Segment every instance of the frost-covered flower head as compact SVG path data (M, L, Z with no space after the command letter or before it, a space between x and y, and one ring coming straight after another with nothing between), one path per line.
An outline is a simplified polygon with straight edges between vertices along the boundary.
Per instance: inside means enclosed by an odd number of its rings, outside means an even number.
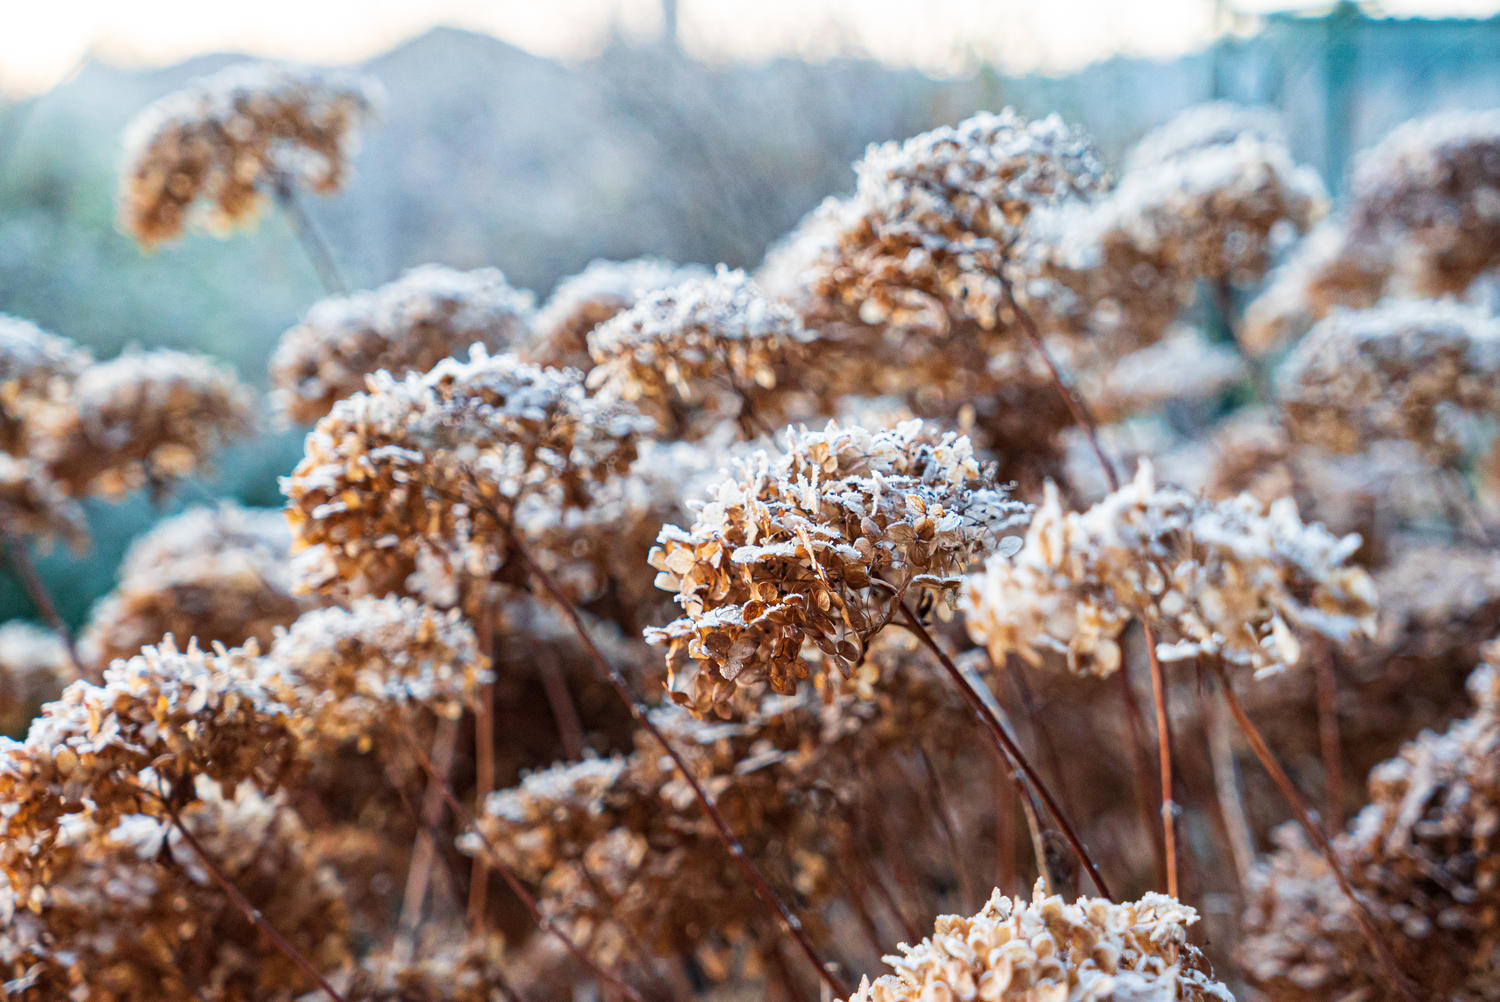
M64 642L56 633L26 621L12 620L0 625L0 735L15 736L22 734L43 703L57 698L66 684L77 676Z
M1062 654L1074 673L1112 675L1123 659L1118 638L1132 619L1143 619L1159 631L1161 656L1172 660L1207 655L1266 674L1300 661L1299 633L1317 633L1341 642L1374 629L1375 595L1368 574L1348 562L1360 543L1359 536L1335 537L1318 524L1303 524L1291 499L1278 500L1265 509L1250 496L1211 502L1181 489L1157 484L1150 463L1143 463L1135 479L1085 512L1065 512L1054 485L1033 517L1020 552L1007 559L994 559L969 579L964 598L969 634L987 647L997 665L1011 652L1038 664L1046 651Z
M221 230L250 219L258 213L270 185L287 181L321 194L333 193L345 183L359 128L372 117L381 97L378 83L357 74L273 64L237 65L192 83L149 106L128 126L125 135L119 211L122 226L148 247L181 236L195 203L206 202L208 223Z
M1359 451L1378 438L1410 441L1435 461L1463 452L1465 425L1476 415L1500 415L1500 323L1483 311L1447 302L1392 300L1366 310L1338 310L1317 324L1292 352L1278 375L1276 389L1286 426L1293 440L1345 453Z
M0 313L0 451L22 456L28 448L27 435L28 419L40 407L65 395L69 386L92 360L88 351L66 339L46 332L27 321Z
M394 723L399 730L401 716L421 711L453 717L472 704L478 685L490 677L486 659L479 651L472 627L456 611L440 612L408 598L359 598L347 608L332 608L309 611L278 633L268 653L290 690L283 698L297 708L296 725L310 742L337 742L355 738L366 741Z
M462 271L438 265L424 265L377 289L324 299L313 306L301 322L284 333L270 359L271 401L279 415L295 423L312 423L326 414L334 402L362 390L367 376L382 369L397 377L428 370L443 358L460 355L477 343L492 351L514 350L529 340L533 296L508 284L502 272L492 268Z
M146 484L154 486L190 474L207 464L214 452L254 426L251 394L227 366L207 357L166 349L128 352L112 360L89 366L77 379L67 401L40 414L35 429L35 455L71 493L117 495Z
M1477 112L1450 112L1408 122L1391 131L1379 144L1357 156L1351 177L1349 214L1352 228L1365 239L1377 239L1391 245L1405 265L1420 268L1431 291L1460 291L1481 272L1500 262L1500 110Z
M663 628L646 631L649 642L667 647L674 698L700 712L722 709L739 685L766 679L776 692L791 693L810 670L802 645L814 642L828 657L824 663L847 673L902 599L923 594L950 599L968 565L1001 545L1000 534L1021 520L1026 507L1014 501L979 467L967 437L930 432L917 420L884 430L845 429L832 422L823 431L788 430L783 451L742 462L737 473L711 488L691 527L664 526L650 558L659 587L675 593L684 615Z
M87 545L88 536L82 509L39 464L0 452L0 519L9 533L50 543L60 539L78 551Z
M1199 919L1195 910L1166 895L1150 893L1136 901L1117 904L1105 899L1081 898L1070 904L1057 896L1046 896L1039 881L1030 900L1008 897L996 889L982 911L971 917L944 915L937 918L933 935L912 947L902 943L897 954L883 958L896 971L872 982L866 977L848 1002L927 1002L940 999L981 999L1011 1002L1233 1002L1229 990L1215 979L1210 966L1199 950L1187 942L1187 929Z
M1127 154L1124 167L1127 174L1148 170L1208 148L1232 145L1245 136L1261 142L1285 146L1286 138L1278 114L1269 107L1242 105L1227 101L1214 101L1196 105L1188 108L1146 134Z
M306 561L311 588L359 581L388 582L393 568L408 565L420 551L464 547L500 554L506 547L498 520L509 522L521 497L538 497L560 506L585 506L601 483L626 470L636 454L636 441L651 423L627 404L588 397L578 372L526 365L510 354L492 356L476 345L467 361L445 359L428 372L398 379L385 372L370 376L367 391L339 401L307 436L303 460L283 483L298 549L318 548L317 561Z
M589 263L581 273L561 279L535 318L536 340L523 353L527 361L558 367L569 366L586 371L594 365L588 347L588 336L595 328L620 312L630 308L645 293L675 287L692 280L709 277L710 271L699 265L680 265L663 259L646 257L625 261L598 259Z
M671 416L688 404L724 417L762 417L773 402L772 395L801 355L800 346L813 337L790 308L765 296L742 271L721 267L714 276L643 294L636 304L597 327L587 338L596 367L588 375L589 386Z
M271 641L275 627L295 620L305 602L293 595L290 559L291 534L283 514L277 510L244 508L229 502L212 507L195 507L160 522L132 543L120 566L118 586L95 605L80 644L88 660L100 666L128 656L170 634L185 643L192 637L204 648L216 643L235 647L254 637L263 647Z
M1039 209L1098 191L1104 175L1089 143L1055 116L1030 122L1008 109L998 114L981 113L953 127L939 128L904 141L872 146L855 168L858 188L851 198L831 204L838 221L826 234L830 247L813 263L807 278L814 295L861 323L914 326L944 333L953 319L968 320L989 331L1003 326L1004 295L999 280L1011 264L1029 216Z

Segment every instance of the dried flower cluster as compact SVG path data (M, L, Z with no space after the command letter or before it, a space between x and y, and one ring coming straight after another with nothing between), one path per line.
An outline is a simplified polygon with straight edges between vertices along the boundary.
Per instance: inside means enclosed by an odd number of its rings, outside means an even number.
M1500 326L1493 317L1471 308L1444 303L1395 301L1363 311L1340 310L1321 321L1296 347L1279 376L1277 389L1288 430L1295 440L1342 452L1358 451L1374 439L1387 438L1410 441L1434 461L1449 458L1463 451L1466 418L1500 414L1500 397L1496 397L1495 374L1500 371Z
M659 420L681 438L697 437L682 408L689 405L719 418L736 417L743 422L758 422L761 428L774 416L773 393L786 380L787 370L801 360L801 346L812 337L791 309L762 295L743 272L721 268L713 278L692 279L682 285L643 294L636 304L601 324L587 336L595 367L588 375L588 385L659 414Z
M1124 166L1127 175L1145 171L1209 148L1231 146L1245 137L1258 142L1286 145L1286 137L1276 112L1269 108L1241 105L1226 101L1214 101L1191 106L1144 136L1126 155Z
M206 357L170 350L131 352L91 366L78 377L65 406L50 408L36 419L34 453L57 481L74 494L119 495L143 485L158 485L202 469L216 450L254 426L250 393L225 366Z
M1500 903L1500 872L1494 845L1500 814L1500 671L1486 664L1473 674L1469 687L1478 704L1474 714L1440 733L1426 732L1370 773L1370 802L1334 844L1355 885L1387 934L1402 970L1431 997L1480 1000L1500 994L1500 934L1494 919ZM1248 978L1272 1000L1326 999L1330 991L1357 992L1370 999L1400 999L1357 931L1349 906L1339 894L1323 860L1298 840L1288 837L1288 844L1264 860L1252 875L1246 937L1238 949Z
M14 737L23 734L44 703L56 698L74 675L74 670L62 639L52 632L25 621L14 620L0 624L0 735Z
M89 660L101 668L118 658L126 658L170 634L183 644L194 638L205 649L216 643L237 647L253 637L263 648L270 643L275 628L295 620L306 603L292 594L292 575L289 567L291 535L281 512L224 505L191 509L163 521L133 543L121 564L118 586L94 606L82 644Z
M593 366L587 336L597 327L633 305L646 293L672 288L710 275L706 269L695 265L680 265L658 258L640 258L628 261L594 260L581 272L561 280L535 318L536 340L523 353L528 361L558 367L568 366L586 371Z
M11 537L31 537L46 541L61 540L79 550L87 543L87 533L81 508L67 494L62 486L50 477L45 469L32 462L0 453L0 524Z
M490 268L464 272L435 264L411 269L395 281L374 290L326 299L314 305L300 323L283 334L269 362L273 406L282 417L297 423L313 423L328 413L335 402L364 389L366 377L380 370L397 377L426 371L445 357L464 355L474 343L493 351L513 350L530 339L533 296L510 285L500 271Z
M0 452L23 456L29 447L28 422L37 410L57 401L91 361L90 353L68 340L46 332L27 321L0 313Z
M170 94L142 112L125 132L120 215L122 226L149 247L182 235L195 202L206 203L208 222L223 230L257 215L269 185L292 183L326 195L343 186L359 129L372 115L380 96L374 82L356 75L268 64L234 66Z
M601 483L628 467L647 422L626 404L587 397L577 371L544 369L522 363L512 354L492 356L476 345L467 362L447 358L426 373L397 378L383 372L370 377L369 389L339 402L308 436L303 460L284 484L299 549L316 548L306 585L315 589L342 582L366 582L365 590L378 595L406 576L419 551L455 546L503 553L515 504L525 493L564 506L582 506Z
M809 672L803 643L815 643L841 672L848 672L903 599L926 593L950 600L968 566L1000 545L999 534L1017 522L1025 510L984 474L967 439L950 433L935 435L913 420L883 432L829 425L824 431L789 430L784 451L743 462L740 473L711 488L690 528L664 527L649 561L659 572L657 586L676 593L684 615L665 627L648 631L648 641L667 647L674 699L700 712L721 710L739 685L766 679L776 692L790 693Z
M937 918L933 935L912 947L902 943L899 954L884 958L896 973L864 981L848 1002L925 1002L930 999L985 999L997 1002L1031 1002L1046 999L1062 1002L1124 1002L1136 999L1232 1002L1233 996L1214 976L1199 951L1187 943L1187 928L1198 919L1195 910L1161 894L1148 894L1136 902L1117 904L1104 899L1083 898L1071 904L1044 893L1039 882L1030 901L994 892L982 911L970 917L946 915Z
M1161 631L1161 656L1170 660L1211 655L1263 675L1300 662L1302 645L1297 633L1317 633L1342 643L1373 629L1376 597L1367 573L1348 563L1359 537L1337 538L1318 525L1302 524L1290 499L1281 499L1266 509L1249 497L1211 503L1180 489L1157 484L1151 466L1144 462L1133 481L1085 512L1065 512L1054 486L1036 511L1020 551L1010 558L991 559L965 590L966 623L973 640L986 646L997 665L1013 652L1036 665L1048 651L1065 656L1069 671L1109 676L1121 663L1120 633L1137 618Z

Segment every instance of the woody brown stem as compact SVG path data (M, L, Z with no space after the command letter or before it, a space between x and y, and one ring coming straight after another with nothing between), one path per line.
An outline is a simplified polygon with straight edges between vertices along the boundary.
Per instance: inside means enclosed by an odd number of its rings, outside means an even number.
M1243 887L1254 858L1254 844L1252 832L1245 809L1229 724L1219 703L1211 698L1205 690L1200 691L1216 794L1232 859L1236 870L1239 886Z
M474 834L493 868L528 911L541 929L557 938L567 951L587 969L633 1002L644 1002L639 993L616 974L599 964L575 943L572 938L542 912L538 902L481 828L477 820L461 801L446 778L442 776L426 753L408 731L403 729L402 733L409 750L454 815L466 829Z
M639 726L646 730L672 760L739 869L763 903L775 912L784 930L797 944L804 956L814 967L823 983L837 996L848 995L847 990L819 955L801 921L749 859L738 839L691 769L674 746L650 719L647 710L638 702L624 678L599 649L573 605L551 578L529 555L507 523L501 522L512 550L530 577L553 599L585 646L602 677L609 683Z
M77 677L96 682L100 681L99 673L86 668L79 654L71 631L61 617L51 596L37 571L25 541L7 529L0 529L8 559L20 579L24 589L44 622L61 640Z
M1150 668L1157 729L1158 759L1161 794L1161 818L1163 835L1167 893L1175 899L1179 896L1177 845L1177 808L1173 792L1173 749L1164 675L1156 647L1155 633L1149 624L1143 621L1144 635Z
M1304 800L1238 699L1228 675L1222 664L1214 663L1214 668L1227 704L1239 727L1256 755L1292 811L1298 823L1323 856L1341 891L1353 907L1357 923L1391 983L1408 1002L1418 1002L1407 980L1400 970L1391 951L1367 906L1354 890L1346 874L1342 863L1328 838L1320 827L1314 823Z
M254 926L270 940L277 950L289 959L311 983L317 985L333 1002L348 1002L345 998L333 988L307 957L271 924L227 875L183 822L176 808L162 799L171 823L212 879Z
M430 830L436 827L443 807L441 794L430 781L424 791L419 813L419 824L411 864L408 871L398 923L401 937L398 941L398 952L404 960L411 956L437 853L437 843ZM434 751L440 771L447 776L455 750L458 727L457 720L443 719L433 740Z
M1167 878L1164 862L1165 850L1158 820L1159 816L1153 806L1154 799L1148 785L1149 758L1144 717L1132 681L1128 660L1123 659L1116 674L1125 709L1131 744L1130 753L1131 783L1142 819L1142 826L1151 841L1158 885L1165 885Z
M907 625L939 661L945 671L957 686L971 710L981 721L996 747L1011 765L1010 776L1023 802L1029 802L1030 794L1027 783L1041 800L1072 849L1087 870L1097 890L1106 898L1113 898L1088 850L1046 786L1027 758L989 707L974 689L968 679L931 635L906 602L901 607ZM1041 852L1037 861L1041 873L1048 874L1045 853Z
M279 173L273 180L272 189L277 203L285 215L299 243L306 253L326 292L331 295L346 295L349 290L327 241L302 204L291 179Z

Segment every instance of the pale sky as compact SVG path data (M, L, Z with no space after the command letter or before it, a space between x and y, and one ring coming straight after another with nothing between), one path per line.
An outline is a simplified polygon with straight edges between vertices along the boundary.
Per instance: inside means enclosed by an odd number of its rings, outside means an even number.
M659 24L659 0L252 0L248 3L202 0L0 0L0 88L37 92L64 78L89 53L130 66L165 64L202 52L235 51L265 57L332 63L357 61L440 23L484 31L540 54L577 59L595 51L615 23L628 34L654 34ZM1220 28L1215 8L1252 13L1272 9L1320 9L1314 0L927 0L680 0L681 37L688 50L707 58L757 58L789 52L815 57L857 52L935 72L963 70L984 59L1014 70L1064 70L1116 53L1165 57L1205 43ZM1500 0L1385 0L1380 9L1396 15L1488 15L1500 8Z

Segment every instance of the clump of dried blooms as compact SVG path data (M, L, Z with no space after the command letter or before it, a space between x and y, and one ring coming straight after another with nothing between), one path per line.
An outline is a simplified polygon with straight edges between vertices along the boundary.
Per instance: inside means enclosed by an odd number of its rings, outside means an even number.
M1124 168L1127 174L1150 169L1208 148L1233 145L1246 135L1260 142L1285 146L1285 135L1276 112L1270 108L1241 105L1226 101L1215 101L1192 106L1146 134L1127 154Z
M1290 498L1278 500L1265 509L1250 497L1214 502L1156 482L1150 463L1142 463L1135 479L1084 513L1064 511L1054 485L1035 513L1020 551L1013 558L989 560L983 572L970 577L964 596L969 634L987 647L996 665L1012 652L1037 665L1048 651L1063 655L1071 672L1107 676L1119 667L1122 655L1118 637L1133 618L1149 622L1161 635L1160 655L1170 660L1210 655L1265 675L1299 662L1303 650L1296 633L1317 633L1341 643L1374 629L1375 593L1367 573L1349 563L1360 537L1335 537L1319 525L1302 523Z
M181 795L189 792L196 777L208 778L227 791L246 780L269 792L293 769L296 747L288 725L289 709L275 697L276 673L270 662L245 649L208 654L191 647L180 652L169 639L105 670L102 685L75 681L34 720L23 742L0 739L0 794L8 805L0 820L0 870L23 907L43 894L51 873L66 861L65 843L70 816L84 815L103 830L129 815L152 811L157 802L143 795L146 771Z
M917 327L943 335L954 321L968 320L989 331L1001 326L1007 298L1000 282L1012 276L1014 252L1029 217L1038 209L1096 192L1103 186L1103 172L1089 144L1055 116L1030 123L1009 109L998 114L981 113L953 127L933 130L902 142L872 146L856 166L857 190L851 198L830 203L817 230L824 251L812 261L804 279L813 295L855 323Z
M11 736L22 734L44 703L57 698L66 684L76 676L63 639L51 631L24 621L13 620L0 625L0 735Z
M519 963L505 952L505 939L497 933L471 932L458 928L425 933L413 956L386 950L376 951L361 961L361 968L343 994L352 1002L496 1002L517 997L514 985L526 986L527 979L518 976Z
M1030 901L994 892L985 907L971 918L947 914L936 919L934 935L914 946L900 945L900 953L884 959L896 971L872 981L866 978L848 1002L925 1002L937 999L984 999L999 1002L1123 1002L1148 999L1154 1002L1233 1002L1229 990L1215 979L1202 953L1187 941L1187 928L1198 920L1197 911L1168 896L1151 893L1134 902L1116 904L1105 899L1082 898L1069 905L1059 896L1046 896L1039 881Z
M50 408L36 421L34 454L71 494L119 495L144 484L156 486L191 473L205 465L214 451L254 426L251 393L226 366L206 357L170 350L128 352L110 361L92 365L78 377L66 405Z
M790 308L766 297L742 271L720 268L712 278L693 279L672 288L645 293L636 304L597 327L587 337L596 367L588 374L588 385L657 413L659 421L678 437L700 437L687 408L706 412L711 425L730 417L746 422L774 420L775 391L789 380L790 368L802 360L801 346L813 337Z
M278 415L297 423L312 423L325 415L336 401L364 389L366 376L384 370L398 377L428 370L440 360L466 352L476 342L493 351L512 350L529 340L533 300L531 293L513 288L500 271L492 268L462 271L438 265L424 265L375 290L328 298L314 305L300 323L283 334L270 360L271 400Z
M1410 441L1434 461L1448 460L1464 452L1466 425L1477 414L1491 416L1500 412L1500 393L1495 386L1500 369L1500 325L1488 314L1452 303L1394 300L1364 311L1339 310L1320 322L1298 345L1278 375L1277 391L1286 426L1293 440L1340 452L1355 452L1378 438Z
M118 658L127 657L170 634L184 642L193 637L204 648L216 643L235 647L253 638L263 647L270 643L275 628L295 620L306 603L292 594L290 559L291 533L281 512L222 503L215 507L196 507L161 522L132 543L119 569L119 585L95 605L81 643L89 661L101 667Z
M523 363L511 354L492 356L476 345L467 361L444 359L428 372L398 379L385 372L370 377L367 391L338 402L307 436L303 460L283 483L298 549L317 548L304 565L304 585L316 590L340 584L374 592L406 576L419 552L457 548L481 563L509 550L506 537L516 504L524 495L571 508L586 505L602 483L625 471L636 456L636 438L648 431L651 423L626 403L589 398L576 371L545 369Z
M1469 688L1478 705L1473 715L1455 723L1444 733L1426 732L1370 773L1370 802L1334 842L1353 887L1369 907L1403 972L1431 998L1482 1000L1500 996L1500 932L1495 917L1500 908L1500 865L1493 850L1500 812L1500 671L1484 664L1470 678ZM1285 845L1253 870L1239 958L1248 980L1274 1002L1309 1002L1339 991L1382 1002L1401 998L1368 948L1322 857L1289 833ZM1500 657L1492 644L1486 660Z
M886 430L844 429L831 422L824 431L788 430L785 449L773 457L761 452L712 489L689 529L665 525L650 556L661 589L675 592L685 614L667 626L647 631L648 641L666 647L673 698L699 712L722 711L738 686L766 679L776 692L791 693L810 670L802 651L805 641L815 643L840 671L848 672L903 598L924 593L950 600L969 564L1000 545L999 534L1021 521L1025 510L980 469L968 440L952 433L936 434L914 420Z
M308 743L360 740L365 744L380 732L402 733L404 717L421 711L454 718L473 703L477 687L490 677L487 658L479 653L473 630L456 610L444 613L407 598L360 598L347 607L311 610L279 632L268 653L288 686L282 700L297 709L294 725Z
M594 260L581 272L560 281L535 319L536 340L522 352L529 362L557 367L572 367L587 371L593 364L587 337L596 327L634 305L646 293L675 287L710 276L708 270L698 265L680 265L658 258L639 258L630 261Z
M106 998L116 1002L201 1002L210 986L218 999L288 999L315 986L260 933L212 880L180 832L161 819L136 813L106 824L82 815L64 827L67 864L54 873L44 891L10 916L0 936L0 990L14 1002L51 1002L66 998ZM307 832L287 806L243 786L226 796L204 781L181 821L261 914L321 970L330 971L347 961L349 946L342 890L329 872L312 862Z
M270 185L295 184L325 195L343 186L356 145L356 130L372 116L379 99L378 84L360 75L271 64L238 65L197 81L147 107L130 125L125 133L120 199L120 224L146 247L181 236L195 203L206 203L209 224L222 230L255 217Z
M1381 142L1358 157L1351 175L1350 224L1361 237L1378 239L1398 249L1404 265L1421 269L1421 281L1431 291L1461 292L1480 273L1500 262L1500 203L1495 194L1500 185L1500 111L1451 112L1409 122L1391 131Z
M1326 219L1313 228L1282 265L1272 273L1264 289L1248 307L1238 336L1242 345L1253 354L1264 355L1300 337L1310 326L1339 306L1362 308L1373 306L1381 298L1395 265L1386 249L1354 237L1342 220Z
M1157 410L1171 402L1212 400L1246 378L1248 372L1240 354L1228 346L1211 342L1190 328L1181 328L1154 344L1119 358L1088 387L1088 397L1095 419L1108 422L1119 421L1132 415Z
M88 542L83 510L44 469L35 463L0 452L0 522L8 534L47 541L61 540L76 549L82 549Z
M27 321L0 313L0 452L23 456L28 446L27 437L28 419L36 410L65 396L70 385L91 361L89 352L68 340L48 333Z

